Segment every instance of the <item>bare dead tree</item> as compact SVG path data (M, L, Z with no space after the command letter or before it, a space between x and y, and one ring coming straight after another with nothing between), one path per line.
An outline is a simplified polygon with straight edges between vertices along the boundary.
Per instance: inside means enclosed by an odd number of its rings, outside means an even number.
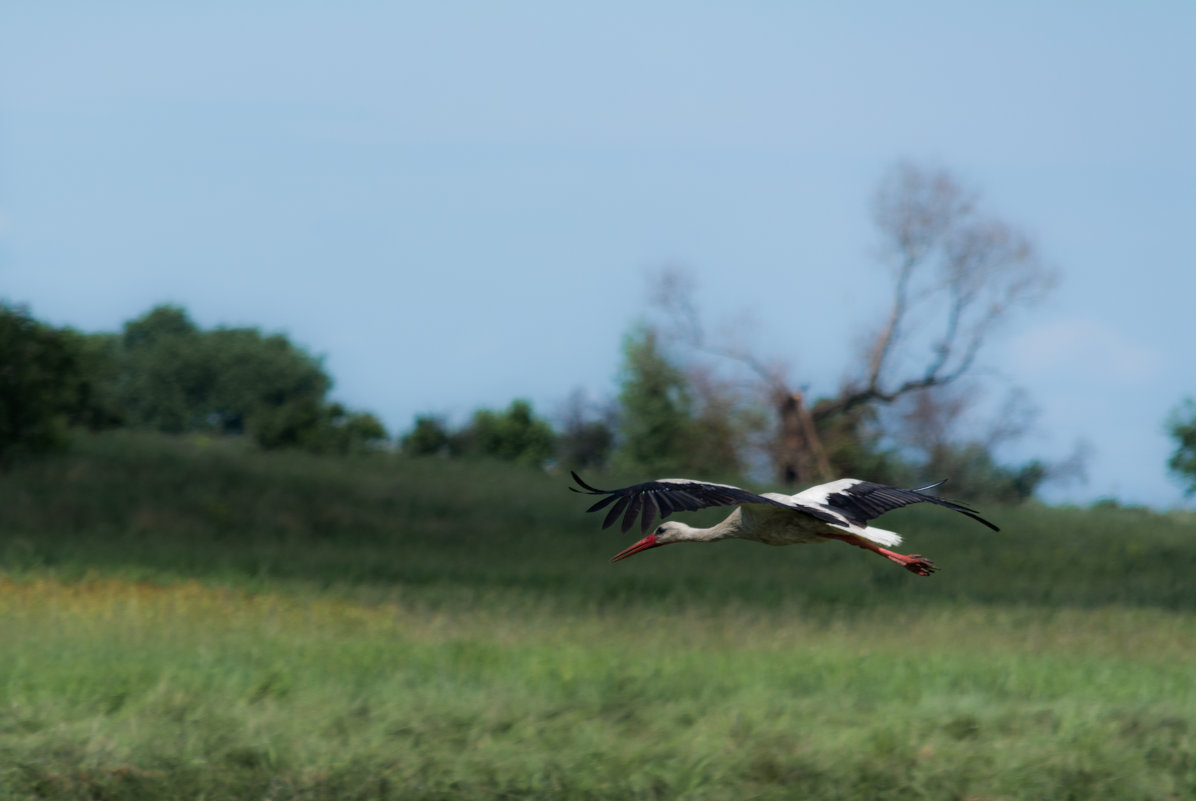
M893 276L893 293L884 321L869 343L861 363L867 367L861 373L848 377L836 398L818 409L816 416L832 416L869 402L890 403L909 392L952 384L970 371L980 350L993 333L1015 313L1040 301L1056 284L1056 272L1044 264L1027 234L979 210L975 193L965 190L949 172L901 163L883 180L874 200L874 219L882 240L881 257Z
M764 362L749 348L736 342L710 342L693 301L694 278L676 267L663 270L653 280L653 299L670 320L666 336L707 354L733 360L747 368L764 388L777 416L775 463L779 480L792 484L828 478L833 470L818 432L830 423L872 405L887 405L911 393L926 393L952 384L970 373L984 344L1018 312L1037 303L1055 284L1055 272L1044 264L1027 234L981 211L976 193L964 188L948 171L900 163L883 179L874 198L873 215L882 243L879 256L892 278L892 295L878 328L867 336L857 369L847 374L837 394L807 407L804 392L791 385L781 364Z
M902 449L915 454L921 463L933 467L939 456L962 442L972 443L990 453L1021 438L1031 429L1038 412L1022 389L1009 390L995 412L988 420L976 419L973 410L980 395L975 381L970 379L930 388L910 391L892 404L898 424L893 439Z

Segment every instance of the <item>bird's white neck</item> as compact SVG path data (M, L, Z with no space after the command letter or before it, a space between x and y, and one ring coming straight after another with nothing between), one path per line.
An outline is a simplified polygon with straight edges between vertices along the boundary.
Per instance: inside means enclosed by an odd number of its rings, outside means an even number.
M743 534L743 523L740 510L736 509L730 516L714 526L707 528L694 527L680 522L674 524L679 527L679 535L676 541L683 542L711 542L733 538L741 538Z

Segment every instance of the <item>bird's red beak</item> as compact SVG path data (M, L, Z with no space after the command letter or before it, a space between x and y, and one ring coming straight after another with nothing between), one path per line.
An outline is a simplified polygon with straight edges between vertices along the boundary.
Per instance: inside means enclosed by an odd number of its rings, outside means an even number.
M657 543L655 534L650 534L629 547L615 555L610 560L611 564L631 556L639 552L668 543Z

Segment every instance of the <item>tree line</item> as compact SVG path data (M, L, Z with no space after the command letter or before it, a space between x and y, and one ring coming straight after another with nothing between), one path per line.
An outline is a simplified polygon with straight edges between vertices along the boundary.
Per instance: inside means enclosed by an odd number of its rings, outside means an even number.
M394 441L374 414L348 409L327 397L333 383L318 360L280 334L267 335L252 327L200 329L182 308L164 304L125 324L121 332L86 334L38 321L23 307L0 301L0 468L18 457L63 447L73 429L141 428L176 434L197 433L241 437L264 449L290 448L336 454L397 449L408 457L487 458L539 466L556 464L575 469L608 469L654 477L672 474L731 480L768 472L783 484L791 463L776 441L781 425L767 393L740 391L678 355L678 341L654 326L637 324L625 336L615 398L594 404L575 392L552 421L536 412L529 400L515 399L504 409L481 408L457 427L437 415L421 415ZM810 415L806 437L816 441L837 472L901 485L950 475L955 495L1016 502L1031 497L1056 467L1037 459L1006 465L995 456L994 437L948 437L939 429L959 411L951 396L920 389L895 419L904 438L886 429L879 404L858 404L847 418ZM1176 446L1168 465L1190 493L1196 493L1196 402L1189 399L1175 408L1165 424ZM909 441L923 442L921 450L909 448ZM818 398L814 409L833 401Z
M1025 232L988 209L979 194L946 169L901 162L881 179L871 202L879 271L851 279L887 287L888 303L862 322L854 339L859 351L848 361L838 386L815 391L785 364L794 354L768 354L760 345L726 336L713 336L694 299L696 283L688 272L671 267L652 279L653 323L641 325L627 336L617 399L589 417L576 399L560 417L554 455L570 465L597 465L654 476L672 472L717 477L763 474L784 486L799 486L850 474L901 485L950 476L953 494L1018 501L1029 497L1047 481L1083 480L1088 447L1080 441L1070 456L1054 463L1037 458L1009 465L998 454L1031 430L1035 410L1023 391L1012 389L986 420L977 410L993 393L975 369L982 349L1052 291L1058 275ZM532 461L552 453L548 423L536 420L527 402L518 402L504 413L481 412L459 429L450 429L443 419L425 415L401 443L412 454L520 453ZM1168 465L1196 493L1196 404L1189 401L1174 412L1167 427L1178 445ZM508 432L495 440L479 432ZM811 285L795 278L794 289Z
M244 436L262 448L299 448L320 453L346 453L384 446L389 434L374 414L350 410L328 398L332 382L318 360L280 334L268 335L253 327L200 329L182 308L163 304L124 324L122 332L88 334L39 322L22 306L0 302L0 467L23 454L51 450L66 444L71 428L102 429L128 427L178 434L195 433Z
M770 354L758 344L708 333L711 327L696 306L696 281L685 270L665 269L651 278L652 322L636 325L626 335L616 397L594 405L575 393L552 422L536 413L529 401L516 398L505 410L481 409L457 427L442 417L421 414L395 444L376 415L348 409L328 397L332 384L320 361L284 337L251 327L200 329L179 306L159 305L114 333L87 334L39 322L22 306L0 303L0 468L17 456L63 445L71 428L135 428L244 437L264 449L296 448L319 453L348 453L397 447L408 456L486 457L538 465L551 463L656 476L681 473L713 478L769 477L784 486L800 486L846 474L901 485L950 476L954 495L1017 501L1030 497L1045 481L1083 475L1084 449L1055 464L1036 459L1009 465L997 458L1003 445L1027 434L1033 414L1025 395L1014 390L988 421L976 422L977 399L992 395L974 369L983 347L1052 289L1056 276L1027 235L986 208L978 195L947 170L901 163L881 179L871 205L879 270L854 279L887 288L888 303L859 324L855 352L837 386L815 390L785 365L794 354ZM1196 401L1177 406L1165 425L1177 445L1168 466L1196 495Z
M480 409L465 423L454 428L444 417L422 414L399 440L402 453L412 457L464 458L480 456L532 464L558 463L572 469L605 469L653 478L671 475L687 475L727 481L769 476L784 485L784 462L775 459L775 426L766 403L715 393L700 384L701 378L670 357L658 331L642 324L625 336L617 396L610 403L587 404L578 392L566 403L555 424L536 414L528 400L515 400L503 411ZM949 470L954 495L1016 502L1029 498L1050 473L1050 467L1037 459L1014 465L1001 464L990 449L976 442L941 443L931 460L917 458L860 423L857 416L852 426L822 425L816 433L832 453L835 468L846 474L894 484L925 483L926 476Z

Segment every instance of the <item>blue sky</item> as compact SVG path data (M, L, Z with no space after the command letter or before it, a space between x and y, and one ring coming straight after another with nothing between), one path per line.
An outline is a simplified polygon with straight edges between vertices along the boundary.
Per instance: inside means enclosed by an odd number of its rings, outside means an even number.
M325 359L339 398L404 430L416 413L466 414L522 395L550 414L575 387L598 397L613 395L621 338L636 320L651 317L644 273L667 264L685 265L698 277L701 310L712 321L751 320L738 334L816 393L833 390L854 353L856 334L885 302L868 203L884 171L901 158L947 167L981 191L989 208L1031 233L1062 279L1048 303L1017 318L981 357L988 387L1025 389L1041 413L1022 454L1062 459L1081 438L1093 447L1089 484L1053 491L1053 500L1082 501L1105 495L1166 507L1181 503L1179 488L1165 473L1167 411L1196 388L1196 46L1194 3L437 3L74 3L49 0L0 10L0 297L30 304L37 317L87 330L113 330L159 301L183 304L202 325L256 325L286 334Z

